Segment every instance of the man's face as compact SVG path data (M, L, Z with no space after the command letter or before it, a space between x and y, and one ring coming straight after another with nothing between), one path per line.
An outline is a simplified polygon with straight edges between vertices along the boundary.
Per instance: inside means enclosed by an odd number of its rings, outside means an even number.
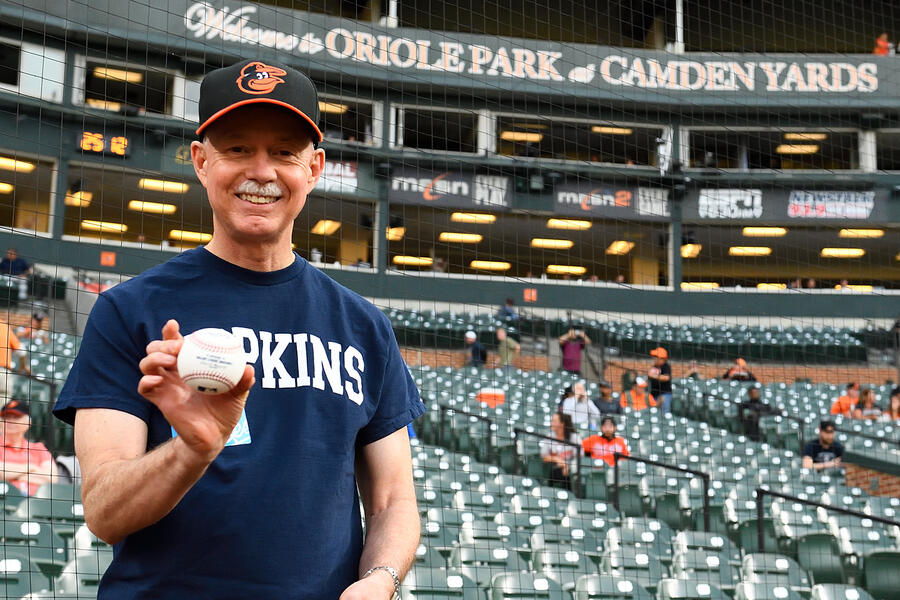
M821 429L819 435L820 441L823 445L828 446L832 444L834 440L835 434L835 430L832 428L825 428Z
M502 341L506 339L507 335L506 331L502 329L498 329L496 333L496 336L498 341Z
M579 382L573 385L573 391L576 397L581 398L586 396L586 389L584 384Z
M752 400L757 401L760 397L760 393L758 388L751 388L748 392L748 397Z
M304 207L308 193L313 189L324 167L324 153L312 147L309 134L297 117L283 109L260 104L237 109L223 116L211 125L203 142L194 142L191 148L196 174L206 189L214 215L214 239L229 244L289 242L294 221Z
M611 390L610 388L605 386L601 386L599 389L600 393L603 398L609 398L611 395Z
M858 398L859 396L859 389L855 388L850 388L848 391L848 396L852 398Z
M15 260L17 257L17 251L14 249L8 249L6 253L6 257L10 260Z
M26 434L30 426L30 416L16 413L8 413L0 417L0 423L3 427L3 433L5 437L20 437Z
M611 421L605 421L601 426L601 432L604 437L610 438L614 437L616 432L616 428L615 424Z
M666 359L658 356L654 358L654 365L657 367L661 367L666 361Z

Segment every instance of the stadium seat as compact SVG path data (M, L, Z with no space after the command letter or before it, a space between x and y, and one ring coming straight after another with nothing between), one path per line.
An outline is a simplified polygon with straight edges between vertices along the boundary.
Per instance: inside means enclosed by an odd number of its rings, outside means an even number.
M687 579L679 578L677 579L667 578L660 581L658 587L657 596L658 600L730 600L730 597L715 585L711 585L709 582L692 579Z
M497 574L492 578L489 596L490 600L534 599L559 600L567 600L567 595L556 582L542 575L524 572L507 572Z
M650 593L642 586L634 581L610 575L595 575L583 575L576 580L574 595L574 600L652 600Z
M756 583L742 582L737 585L735 591L734 600L803 600L803 596L794 590L789 586L773 583Z
M14 514L17 518L36 520L49 520L81 524L84 523L84 511L81 502L73 502L69 500L41 498L31 497L21 502Z
M54 591L60 591L65 593L76 594L80 597L87 597L96 596L100 580L112 560L111 554L105 553L98 553L93 555L87 554L77 556L67 563L62 572L55 582Z
M627 518L619 526L608 529L604 546L609 549L628 547L651 554L666 564L671 561L672 554L671 541L675 533L664 523L655 519Z
M666 570L661 561L652 555L645 551L638 550L632 547L624 547L615 549L606 548L601 557L600 574L613 575L636 582L649 591L655 593L658 582L666 576Z
M17 520L9 518L3 520L2 535L2 543L6 546L12 548L20 546L34 564L38 565L47 576L52 578L58 575L67 561L67 547L65 542L53 529L52 524L46 522Z
M683 553L690 550L706 550L716 552L725 553L730 563L736 566L741 565L741 555L740 551L728 537L715 533L709 533L701 531L679 531L672 540L672 546L673 554Z
M483 600L475 583L459 571L414 566L407 574L401 586L400 595L401 600L441 600L448 599L471 600Z
M534 572L541 573L559 584L563 590L570 591L574 590L576 580L582 575L593 574L597 572L596 564L590 559L584 551L571 545L561 544L546 545L540 550L535 549L532 558Z
M732 564L727 553L723 552L712 552L704 550L689 550L674 555L671 567L671 573L674 578L683 579L689 579L695 582L709 584L726 591L731 591L739 578L738 566Z
M601 538L591 530L575 527L545 523L534 530L530 538L530 548L535 551L556 545L565 545L588 553L593 552L599 553L602 549Z
M458 569L474 581L479 587L488 588L491 584L491 579L496 573L509 571L510 572L523 571L528 569L528 565L515 548L508 548L499 543L485 542L480 542L469 546L457 546L452 550L449 563L451 567Z
M895 600L900 597L900 550L883 550L870 553L864 559L863 565L864 575L864 586L871 595L878 600Z
M7 514L15 512L21 502L25 497L23 493L15 486L5 481L0 481L0 499L2 499L4 510Z
M39 592L51 589L50 579L43 573L38 565L32 561L27 547L14 544L5 544L0 549L0 597L12 599L19 598L33 592Z
M81 503L81 486L77 484L65 483L45 483L38 488L33 497L38 498L50 498L71 501L69 502Z
M796 547L798 563L806 569L815 583L844 583L845 577L843 563L837 541L831 533L825 532L823 533L808 533L800 536L796 541Z
M414 565L418 567L431 568L443 568L447 566L446 555L441 552L439 548L430 546L426 543L420 543L417 547L414 554Z
M811 593L811 600L874 600L868 592L861 588L849 585L835 584L817 584L813 586Z
M787 586L794 590L798 590L804 593L808 593L810 588L810 582L806 573L794 560L782 555L767 553L753 553L744 556L742 564L742 581L752 583L760 583Z

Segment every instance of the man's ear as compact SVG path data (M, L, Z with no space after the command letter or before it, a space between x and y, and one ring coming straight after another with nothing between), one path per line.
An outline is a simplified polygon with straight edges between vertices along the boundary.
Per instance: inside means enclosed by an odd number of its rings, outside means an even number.
M206 148L203 142L197 141L192 141L190 148L192 161L196 175L203 186L206 187L207 179L207 172L206 172L208 157Z
M309 194L315 187L324 171L325 159L325 154L323 149L319 148L314 150L314 152L309 162L309 170L310 174L307 185L306 193Z

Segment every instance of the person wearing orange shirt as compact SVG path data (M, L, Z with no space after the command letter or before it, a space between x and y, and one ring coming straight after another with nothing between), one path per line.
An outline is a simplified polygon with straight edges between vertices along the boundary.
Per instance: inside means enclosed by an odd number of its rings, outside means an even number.
M585 455L594 459L602 460L610 466L614 466L616 461L615 452L627 456L630 454L627 443L624 438L615 435L617 427L616 422L611 416L607 416L602 419L600 427L601 431L601 435L592 435L582 441L582 445Z
M735 359L733 366L723 375L723 379L738 381L756 381L756 377L751 373L747 367L747 363L745 359L739 357Z
M846 393L838 398L831 407L830 414L835 415L841 415L845 417L851 417L859 398L859 384L856 382L852 382L846 385Z
M18 400L10 400L0 410L0 425L2 425L2 443L0 447L2 462L0 466L0 478L14 485L26 495L33 495L42 484L54 482L56 477L55 465L51 454L42 443L28 441L25 436L31 426L30 408L27 402Z
M875 46L872 53L875 55L884 56L891 54L892 44L890 43L888 34L886 32L880 34L876 39Z
M631 389L621 395L620 405L624 408L631 408L636 411L644 410L649 407L656 407L657 403L654 397L647 390L648 383L646 379L642 377L636 377Z
M7 396L11 386L10 375L12 372L12 365L14 352L21 350L21 344L19 340L8 323L4 321L0 321L0 396ZM22 361L22 367L27 368L24 361Z

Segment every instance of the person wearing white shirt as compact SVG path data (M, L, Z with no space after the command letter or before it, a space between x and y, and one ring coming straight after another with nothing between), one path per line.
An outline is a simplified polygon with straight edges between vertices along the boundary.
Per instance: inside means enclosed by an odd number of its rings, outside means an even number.
M589 422L592 419L600 417L601 413L595 404L591 401L586 392L586 388L583 380L574 384L573 389L574 395L566 399L563 403L561 411L571 417L573 424L578 425Z

